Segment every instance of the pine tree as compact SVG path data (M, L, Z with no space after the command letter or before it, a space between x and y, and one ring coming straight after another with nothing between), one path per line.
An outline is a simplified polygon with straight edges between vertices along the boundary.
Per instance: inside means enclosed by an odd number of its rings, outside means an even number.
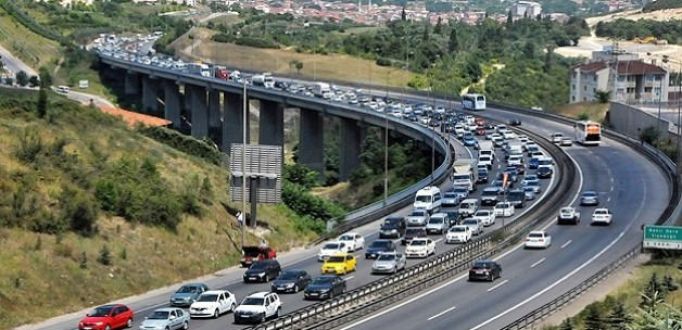
M653 273L647 285L642 294L642 299L640 303L640 307L646 308L651 306L652 301L653 297L657 297L664 300L666 293L663 292L661 283L658 280L657 273Z
M111 254L107 246L105 245L104 245L99 252L99 257L98 255L97 261L101 264L106 266L111 265Z
M632 320L632 317L628 313L624 305L621 301L617 301L611 313L607 316L606 321L610 330L628 330L628 326Z
M599 310L595 304L587 305L586 312L584 323L584 330L604 330L604 321L601 317Z
M553 53L554 49L553 46L549 46L548 45L543 68L543 72L547 73L551 70L553 63Z
M513 16L511 11L512 10L508 11L507 19L506 23L507 27L511 27L511 26L513 23Z
M406 20L406 4L404 4L402 9L401 16L401 21L405 22Z
M676 291L678 288L677 284L675 284L673 279L672 276L668 275L664 276L663 285L664 286L667 292L669 292Z
M433 32L437 34L441 34L442 32L442 18L439 16Z
M40 118L42 118L46 115L47 111L48 96L45 88L41 87L39 91L37 104L36 107L37 113Z
M448 48L449 52L454 52L458 51L459 47L458 41L457 32L455 27L452 27L450 34Z

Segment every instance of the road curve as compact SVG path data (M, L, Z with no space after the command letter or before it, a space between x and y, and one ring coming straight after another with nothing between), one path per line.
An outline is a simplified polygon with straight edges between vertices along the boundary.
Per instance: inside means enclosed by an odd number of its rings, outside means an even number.
M514 248L497 257L503 268L502 278L493 283L470 283L462 276L413 298L387 308L349 325L341 329L393 329L397 320L405 330L423 327L430 329L498 329L558 296L590 276L606 264L614 260L627 250L638 244L641 238L641 225L654 222L667 206L669 198L668 182L660 169L648 159L637 152L611 139L604 139L601 147L587 148L576 145L565 149L577 163L582 173L583 190L594 190L598 192L601 200L600 206L610 207L616 219L610 227L593 227L589 225L589 217L594 207L579 207L583 216L583 222L577 226L557 226L551 221L546 228L553 236L553 246L546 250L525 250L521 248ZM572 127L533 116L492 109L481 114L503 121L513 118L521 118L524 127L545 136L557 131L572 137Z

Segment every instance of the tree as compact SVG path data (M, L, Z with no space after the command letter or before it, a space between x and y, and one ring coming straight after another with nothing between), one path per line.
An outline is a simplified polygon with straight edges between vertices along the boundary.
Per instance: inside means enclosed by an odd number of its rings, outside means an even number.
M452 27L449 38L448 48L449 52L454 52L458 51L459 47L458 40L457 31L455 27Z
M48 69L45 67L40 67L39 72L39 74L40 84L42 88L48 88L52 85L53 81Z
M632 317L628 313L622 301L617 301L611 313L606 318L605 322L611 330L628 330L628 324L632 321Z
M34 76L30 76L29 81L30 88L31 87L35 87L39 85L39 80L38 76L32 75Z
M600 312L596 304L591 304L586 307L586 313L584 323L584 330L604 330L604 322L601 317Z
M16 73L15 77L16 81L20 86L25 87L29 82L29 78L26 72L22 70L17 73Z
M611 93L610 91L602 91L600 90L596 92L596 96L599 103L604 103L602 104L608 103L610 99Z
M401 15L401 21L405 22L406 20L406 3L405 3L402 8Z
M545 73L549 73L552 67L553 63L553 55L554 47L552 46L547 46L547 51L545 55L543 70Z
M442 32L442 18L439 16L433 32L437 34L441 34Z
M508 28L512 26L513 22L513 16L511 11L512 10L508 11L507 17L506 24Z
M560 323L559 330L573 330L574 328L572 322L570 318L566 318L561 324Z
M297 63L295 65L296 71L297 69L297 74L300 74L300 72L302 69L304 65L303 62L299 61L297 61Z
M658 280L657 273L654 272L651 277L642 295L642 299L640 303L640 307L647 309L654 308L653 304L657 299L664 300L666 294L665 290L661 284ZM647 136L646 138L643 136L642 139L646 142L651 144L658 138L658 133L655 128L651 127L656 133L654 140ZM648 126L642 134L643 135L646 133L649 128Z
M37 113L40 118L43 118L47 112L48 96L46 89L41 87L39 91L38 97L38 101L36 105L36 107Z
M111 265L111 253L106 245L105 245L100 249L99 254L97 260L101 265L107 266Z

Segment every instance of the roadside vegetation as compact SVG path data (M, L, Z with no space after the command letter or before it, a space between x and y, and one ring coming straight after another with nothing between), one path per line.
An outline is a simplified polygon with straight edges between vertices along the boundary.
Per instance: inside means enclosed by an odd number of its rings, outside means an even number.
M682 20L675 19L667 21L660 21L645 19L641 19L636 21L624 19L619 19L609 22L599 22L596 26L596 35L602 37L626 40L634 40L638 39L647 41L647 38L654 38L658 40L665 40L671 44L682 44Z
M633 274L627 282L611 293L603 300L590 304L576 316L565 320L558 326L545 327L544 330L577 330L604 329L608 330L645 329L679 329L682 325L682 291L679 287L682 283L682 258L678 257L657 257L645 264L636 268Z
M239 229L234 218L237 208L227 195L227 171L201 154L193 155L160 143L117 119L92 108L79 106L54 94L46 94L44 99L38 92L0 89L0 186L3 192L0 198L0 295L0 328L7 328L76 310L210 273L238 263ZM305 195L304 200L293 199L297 204L295 211L285 205L259 206L259 236L247 233L247 242L256 243L263 236L279 251L302 245L315 238L324 227L323 217L334 217L340 209L328 203L321 206L317 197ZM47 289L52 299L43 299Z
M682 8L682 0L658 0L656 1L647 3L644 7L642 12L648 12L660 10L678 8Z

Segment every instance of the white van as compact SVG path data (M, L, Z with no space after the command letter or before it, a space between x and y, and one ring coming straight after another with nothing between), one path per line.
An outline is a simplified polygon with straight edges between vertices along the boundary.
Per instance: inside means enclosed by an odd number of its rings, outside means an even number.
M420 190L416 193L414 204L413 203L414 208L419 208L424 209L430 213L432 213L435 211L440 210L442 202L442 198L440 188L433 186L429 186L431 187L426 187Z
M478 210L478 201L479 200L471 198L473 199L465 199L465 200L461 202L459 207L458 212L461 216L466 217L474 215Z

